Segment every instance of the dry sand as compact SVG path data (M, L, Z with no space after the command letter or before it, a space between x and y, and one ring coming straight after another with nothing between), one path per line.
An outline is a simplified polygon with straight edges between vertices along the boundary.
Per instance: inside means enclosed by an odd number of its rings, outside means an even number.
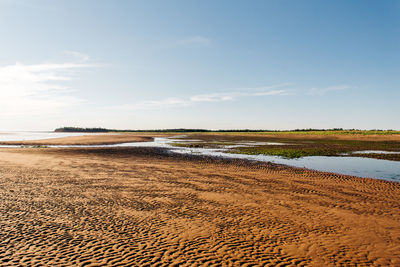
M93 135L71 136L67 137L46 139L38 140L16 141L0 141L0 145L100 145L113 144L133 142L139 142L152 141L154 136L145 136L134 134L99 134L97 135Z
M318 266L352 265L369 266L400 266L400 184L304 170L267 164L217 160L205 158L186 158L150 148L55 149L0 149L0 266L30 265L120 265L132 266L155 265L243 265L247 264L263 266L305 265Z

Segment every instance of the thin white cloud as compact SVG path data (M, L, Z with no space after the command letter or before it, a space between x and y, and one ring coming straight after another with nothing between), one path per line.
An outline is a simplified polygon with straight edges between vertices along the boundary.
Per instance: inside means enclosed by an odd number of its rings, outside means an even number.
M288 92L285 90L268 90L270 91L252 92L236 92L220 93L216 93L197 95L191 97L190 100L192 102L216 102L231 101L237 98L242 97L262 96L283 95L288 95Z
M333 86L321 88L311 88L308 90L308 94L311 95L323 95L330 92L335 91L339 91L350 90L352 87L348 85L335 85L337 86Z
M211 45L212 41L211 39L204 36L202 36L196 35L198 36L194 36L182 39L176 42L178 43L175 44L180 45L196 45L207 46Z
M170 97L165 99L157 100L144 101L134 104L128 104L120 106L118 107L125 110L148 110L159 109L169 107L178 107L187 106L191 104L187 99L176 97Z
M256 87L234 88L229 90L232 91L252 91L257 92L255 91L263 92L271 90L275 90L278 88L283 88L294 85L292 84L294 83L280 83L282 84L278 84L267 86Z
M76 51L70 51L66 50L65 52L64 50L64 54L71 56L78 60L82 62L85 62L89 60L89 56L86 54L81 53Z
M171 97L159 100L145 101L133 104L128 104L117 107L120 109L127 110L149 110L166 108L191 106L198 103L222 102L233 101L239 98L246 97L269 96L281 96L291 94L286 90L276 90L260 91L258 90L254 92L248 91L236 91L221 93L214 93L194 95L189 97Z
M0 117L7 119L11 119L15 116L45 114L55 112L62 108L72 106L82 102L83 101L71 95L71 89L64 83L70 80L80 71L85 68L93 65L78 63L50 63L26 65L27 64L16 63L16 64L0 67Z

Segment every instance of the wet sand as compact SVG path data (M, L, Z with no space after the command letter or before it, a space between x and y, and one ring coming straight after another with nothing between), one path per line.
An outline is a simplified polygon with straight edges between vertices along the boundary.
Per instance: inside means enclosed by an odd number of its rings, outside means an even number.
M153 148L59 149L9 149L0 149L0 265L121 265L132 266L155 265L251 265L268 266L299 265L324 266L345 265L376 266L383 265L400 266L400 184L383 181L317 172L268 164L191 157L169 154L162 150Z

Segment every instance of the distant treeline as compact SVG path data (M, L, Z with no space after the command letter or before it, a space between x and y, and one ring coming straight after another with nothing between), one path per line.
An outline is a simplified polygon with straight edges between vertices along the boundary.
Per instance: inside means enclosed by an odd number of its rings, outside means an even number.
M55 129L55 132L112 132L113 130L102 128L88 128L70 127L63 127Z
M337 131L358 131L362 132L366 130L350 129L343 130L343 128L323 129L316 129L310 128L306 129L284 130L265 130L260 129L256 130L252 129L242 129L220 130L196 129L187 129L183 128L171 129L164 129L142 130L121 130L101 128L91 128L69 127L56 128L55 132L88 132L92 133L109 132L180 132L184 133L189 132L325 132L330 131L328 132ZM390 131L394 130L371 130L370 131L383 132Z
M119 130L115 129L97 128L89 128L69 127L61 127L63 128L58 128L54 131L57 132L95 132L93 133L100 132L212 132L211 130L201 129L182 129L184 128L176 129L166 129L146 130Z

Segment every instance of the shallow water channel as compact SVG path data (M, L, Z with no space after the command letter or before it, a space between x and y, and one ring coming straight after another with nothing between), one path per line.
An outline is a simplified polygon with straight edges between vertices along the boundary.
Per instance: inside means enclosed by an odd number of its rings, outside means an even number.
M167 148L176 153L187 154L213 156L229 158L244 159L268 162L316 170L356 176L361 177L367 177L399 182L400 182L400 162L396 161L381 160L369 158L357 157L337 157L315 156L305 157L297 159L288 159L277 156L259 155L233 154L225 152L227 148L231 148L233 146L227 146L223 148L212 149L208 148L198 148L176 147L171 144L178 142L182 142L182 140L176 140L165 138L155 138L154 142L136 143L128 143L116 145L114 146L159 147ZM242 144L237 145L258 145L255 141L254 143ZM192 141L194 140L188 140L185 142Z
M198 148L178 147L172 145L175 143L200 141L198 140L185 140L169 138L156 138L152 142L138 142L107 145L74 145L62 146L52 145L46 147L56 147L60 148L71 147L149 147L166 148L175 153L221 157L235 159L241 159L254 160L264 162L269 162L291 166L349 175L387 180L391 181L400 182L400 161L381 160L370 158L358 157L312 156L295 159L288 159L277 156L259 155L236 154L228 153L227 149L242 146L246 146L267 145L263 142L239 142L234 145L223 146L220 148ZM15 146L0 146L1 147L17 147ZM367 152L374 153L372 150ZM273 145L278 143L269 143Z

